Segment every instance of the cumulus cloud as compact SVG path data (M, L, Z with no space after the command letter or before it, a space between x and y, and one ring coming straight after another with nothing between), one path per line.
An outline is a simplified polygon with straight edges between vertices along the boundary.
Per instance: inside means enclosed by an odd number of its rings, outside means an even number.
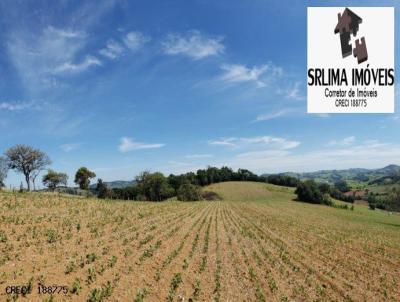
M189 32L185 34L177 34L179 33L168 34L166 38L162 43L163 49L166 54L171 55L185 55L195 60L197 60L212 56L218 55L223 53L225 48L222 43L223 37L216 37L212 38L204 36L203 34L196 30Z
M160 148L165 146L165 144L155 143L151 144L147 143L137 142L130 138L126 137L122 137L120 141L119 150L120 152L125 153L131 151L145 149L151 149Z

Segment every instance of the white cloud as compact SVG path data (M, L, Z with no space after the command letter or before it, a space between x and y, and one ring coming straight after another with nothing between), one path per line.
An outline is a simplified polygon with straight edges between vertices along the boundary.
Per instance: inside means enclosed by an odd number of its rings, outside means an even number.
M192 154L190 155L186 155L185 158L190 159L199 159L210 158L214 156L210 154Z
M55 35L56 36L69 39L76 38L84 38L86 37L86 33L82 31L76 31L69 29L63 29L52 27L54 26L49 26L46 30L50 33L54 33Z
M115 41L115 40L112 39L107 42L106 47L100 50L99 53L104 56L109 58L110 59L115 59L121 55L123 53L124 49L120 43Z
M69 144L64 144L59 146L62 151L67 152L67 153L78 149L81 145L80 143L67 143Z
M304 96L300 94L300 82L297 82L293 84L292 87L291 87L286 90L285 89L284 95L286 98L296 100L302 100L306 98Z
M144 44L148 43L151 39L150 37L146 36L140 32L138 31L132 31L125 35L125 38L124 36L123 41L126 47L131 50L134 51L140 49Z
M208 141L208 144L210 145L221 146L234 147L237 145L234 143L237 139L235 138L223 138L216 140L212 140Z
M285 116L295 111L291 109L284 109L274 112L262 114L257 116L255 120L256 122L261 121L266 121Z
M180 54L185 55L195 60L197 60L212 56L218 55L223 53L225 48L222 43L223 37L210 38L206 37L198 31L194 30L189 32L184 35L178 34L171 34L167 35L166 39L162 43L163 49L166 54L171 55L176 55Z
M238 148L247 148L255 146L267 146L271 148L278 149L284 149L282 150L297 148L300 144L300 142L296 141L289 140L284 138L269 136L257 136L253 137L238 137L240 138L233 137L227 138L223 138L216 140L212 140L208 142L211 145L231 147Z
M149 149L160 148L165 146L165 144L155 143L157 144L152 144L139 142L135 142L133 139L126 137L122 137L120 141L119 150L123 153L135 150L145 149Z
M256 66L249 68L244 65L236 64L225 64L220 67L224 72L220 79L223 81L235 83L240 82L254 82L260 87L264 87L266 84L260 78L268 69L268 65L264 65Z
M87 41L85 32L80 30L79 31L68 28L56 28L52 26L47 26L38 34L34 34L29 31L19 31L11 32L6 43L9 57L11 61L14 65L26 89L33 93L38 93L49 88L53 88L59 84L56 75L60 75L63 72L83 72L91 66L99 65L99 61L93 57L89 56L84 56L81 58L80 54L86 45ZM76 64L77 61L81 63Z
M347 146L353 144L355 142L355 138L354 136L350 136L340 140L331 140L328 144L328 145L333 146Z
M13 103L9 102L1 102L0 105L0 110L13 111L20 111L32 108L34 105L34 103L32 102L17 102Z
M63 73L78 73L86 70L87 69L92 66L101 66L102 64L100 60L99 60L95 57L91 56L87 56L83 61L77 64L69 62L66 62L59 66L55 68L54 73L58 74Z

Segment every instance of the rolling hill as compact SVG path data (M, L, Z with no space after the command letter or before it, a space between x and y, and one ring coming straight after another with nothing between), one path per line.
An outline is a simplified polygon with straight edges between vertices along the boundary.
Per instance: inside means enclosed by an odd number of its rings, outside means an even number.
M279 175L286 175L295 177L303 180L306 179L313 179L316 181L333 183L337 181L342 180L360 182L375 182L381 178L389 178L395 174L400 172L400 166L392 164L378 169L374 169L354 168L342 170L322 170L314 172L310 172L300 173L289 172L279 173ZM266 176L269 174L263 174Z

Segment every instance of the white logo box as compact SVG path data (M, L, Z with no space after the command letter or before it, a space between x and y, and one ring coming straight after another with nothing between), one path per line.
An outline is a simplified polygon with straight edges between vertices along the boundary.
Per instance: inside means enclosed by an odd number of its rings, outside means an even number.
M394 21L394 7L347 7L356 14L363 19L355 38L351 33L350 43L354 50L356 40L365 37L368 55L368 60L359 65L353 54L343 58L341 48L340 33L335 34L334 30L338 21L338 13L343 14L346 7L308 7L307 14L307 83L309 83L308 71L312 68L324 69L326 75L329 68L345 68L349 86L323 86L307 85L307 105L308 113L394 113L395 95L395 85L383 86L375 84L371 81L371 85L352 86L352 69L369 69L374 72L377 68L394 69L394 48L395 44ZM350 102L352 98L347 97L351 106L345 106L344 102L338 104L337 98L325 97L326 88L333 90L344 89L348 91L350 88L357 89L377 90L378 95L376 98L370 97L356 99L366 99L367 106Z

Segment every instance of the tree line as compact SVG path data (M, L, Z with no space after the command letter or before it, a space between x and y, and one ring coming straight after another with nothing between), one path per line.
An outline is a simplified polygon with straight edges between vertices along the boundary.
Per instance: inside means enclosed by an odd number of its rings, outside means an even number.
M109 189L100 178L96 187L96 191L99 198L121 199L130 200L137 200L160 201L176 196L178 200L188 201L189 200L193 201L203 199L201 188L210 184L228 181L247 181L266 182L266 177L257 175L250 171L245 169L239 169L236 171L228 167L223 167L219 168L210 166L205 169L200 169L195 172L190 172L178 175L172 174L166 176L160 172L151 173L147 171L140 173L135 179L135 185L124 188L117 188Z

